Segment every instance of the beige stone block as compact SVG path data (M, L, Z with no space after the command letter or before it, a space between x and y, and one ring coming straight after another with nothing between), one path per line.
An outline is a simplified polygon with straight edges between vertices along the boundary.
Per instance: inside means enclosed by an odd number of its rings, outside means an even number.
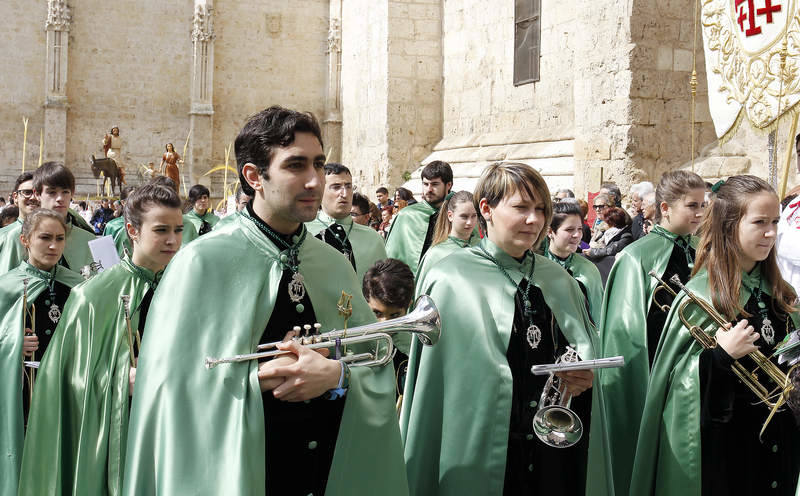
M441 24L440 20L416 19L411 24L413 24L413 29L416 36L426 39L434 39L439 41L441 36Z
M657 50L657 54L656 67L657 70L672 70L673 66L673 51L671 47L665 46L659 46Z
M388 4L388 16L390 19L394 18L398 18L407 19L409 16L409 6L406 2L402 1L396 1L390 0ZM367 5L365 8L369 8Z
M693 57L692 52L688 50L675 49L673 59L674 57L674 63L673 70L676 71L691 72L693 67L692 61Z
M602 137L596 137L594 138L589 137L585 138L576 138L574 142L574 156L576 160L608 160L611 156L611 143L606 139Z
M427 4L408 4L408 17L411 19L424 19L435 20L440 19L441 13L439 5Z

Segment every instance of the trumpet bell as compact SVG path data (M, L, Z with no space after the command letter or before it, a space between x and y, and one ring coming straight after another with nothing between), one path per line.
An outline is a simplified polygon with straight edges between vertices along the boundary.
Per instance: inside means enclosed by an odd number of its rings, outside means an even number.
M582 436L583 428L582 422L578 416L570 409L559 405L550 405L538 410L533 419L533 430L538 439L551 447L558 448L567 448L572 446L579 442Z

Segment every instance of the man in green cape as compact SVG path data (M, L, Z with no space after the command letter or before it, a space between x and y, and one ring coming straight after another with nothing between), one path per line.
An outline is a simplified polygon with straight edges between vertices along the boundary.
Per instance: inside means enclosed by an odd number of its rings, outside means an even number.
M29 417L20 480L20 495L65 494L119 495L121 491L129 415L129 390L130 350L126 335L120 332L127 329L122 294L129 297L130 328L133 333L140 328L141 306L147 292L154 288L160 275L142 267L136 266L126 257L119 263L74 289L71 293L53 338L41 363L36 383L35 398Z
M81 216L71 211L68 207L73 195L75 186L75 178L71 171L61 163L53 162L47 162L35 170L33 174L33 188L42 208L54 210L63 217L67 226L66 243L60 264L76 273L80 273L81 269L94 261L88 245L89 241L96 239L94 232L85 222Z
M14 496L17 492L23 447L24 427L22 393L23 395L23 353L24 317L26 309L23 304L24 280L27 279L27 299L28 307L44 291L48 289L48 280L42 276L42 272L27 263L22 263L14 269L0 276L0 336L0 451L3 455L0 459L0 494ZM60 266L56 266L55 280L69 287L74 286L83 280L79 275Z
M659 345L650 380L640 426L630 489L630 495L673 495L700 496L702 487L701 424L701 397L700 356L704 349L690 334L678 318L677 309L688 297L682 291L673 302L664 335ZM712 337L719 327L704 310L694 304L687 307L686 318ZM707 303L711 302L708 272L703 268L685 286ZM743 308L752 294L744 284L739 293L738 305ZM794 312L791 317L797 327L798 315ZM790 456L784 451L779 451L776 444L772 450ZM768 409L764 407L764 419L768 414ZM749 274L743 273L743 281ZM753 275L758 278L757 268ZM753 429L757 430L759 426L754 424ZM715 474L704 474L709 478Z
M210 191L206 186L198 184L190 188L188 200L192 207L184 216L183 246L203 235L208 233L216 226L220 219L209 206L210 202Z
M322 195L324 157L319 126L313 116L273 106L250 118L236 140L235 149L243 190L254 198L249 207L228 223L181 250L167 269L148 316L139 364L129 429L123 495L223 494L316 494L341 495L408 494L394 403L394 373L391 367L347 367L293 341L279 346L291 354L259 365L256 361L224 364L210 370L203 365L207 357L226 357L254 351L258 342L280 340L303 319L315 319L326 330L342 327L349 312L348 327L375 321L352 269L339 253L307 233L302 223L314 219ZM226 299L238 294L233 303L211 307L197 305L197 290L201 287L208 293ZM352 295L350 310L341 292Z
M131 254L132 250L125 228L125 220L123 215L120 215L107 223L103 232L103 236L111 236L121 259L124 255L126 249ZM133 191L133 187L127 186L120 192L120 200L123 206L123 208L129 194Z
M433 161L425 166L421 173L423 188L423 201L403 208L394 219L386 241L386 250L388 257L399 259L408 265L416 276L422 258L432 242L434 228L440 208L451 188L453 183L452 169L448 163L440 161Z
M664 237L673 234L665 230L665 236L652 233L626 247L618 256L607 280L599 326L603 357L621 355L625 357L625 367L603 370L600 376L600 384L605 396L607 429L613 458L614 483L617 494L628 493L637 440L638 430L647 391L650 366L648 351L648 316L658 281L647 273L652 269L660 277L664 275L675 247L672 240ZM605 450L591 442L589 456L590 466L601 462L608 454ZM593 417L592 430L598 427L599 417ZM693 248L697 243L697 238L691 237L689 243ZM649 295L644 300L641 295Z
M11 199L19 210L19 215L16 221L0 229L0 275L5 273L19 266L20 262L26 258L26 252L20 240L20 236L24 220L30 212L39 207L39 202L35 195L33 187L33 172L24 172L16 179Z
M358 281L362 281L365 273L376 261L387 258L383 239L374 229L355 223L350 215L353 195L352 176L348 168L340 164L328 163L325 166L325 188L322 198L321 209L314 220L305 225L310 234L322 240L343 254L356 272Z

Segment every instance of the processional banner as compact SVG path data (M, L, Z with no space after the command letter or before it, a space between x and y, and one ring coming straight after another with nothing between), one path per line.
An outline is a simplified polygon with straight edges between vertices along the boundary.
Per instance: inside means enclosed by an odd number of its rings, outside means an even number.
M774 128L782 116L791 111L800 99L800 77L798 63L800 59L800 21L797 10L797 0L702 0L701 14L710 111L718 138L724 141L734 132L745 116L755 128L765 130ZM785 45L785 68L781 79L781 54Z

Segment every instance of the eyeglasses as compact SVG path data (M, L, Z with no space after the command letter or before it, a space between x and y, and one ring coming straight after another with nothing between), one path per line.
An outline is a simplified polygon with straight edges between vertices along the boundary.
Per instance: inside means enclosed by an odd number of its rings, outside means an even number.
M604 209L608 207L608 205L604 205L600 204L602 205L593 205L593 209L596 210L600 210Z
M33 195L35 190L31 189L23 189L22 190L18 190L14 191L21 196L26 199L30 199Z

